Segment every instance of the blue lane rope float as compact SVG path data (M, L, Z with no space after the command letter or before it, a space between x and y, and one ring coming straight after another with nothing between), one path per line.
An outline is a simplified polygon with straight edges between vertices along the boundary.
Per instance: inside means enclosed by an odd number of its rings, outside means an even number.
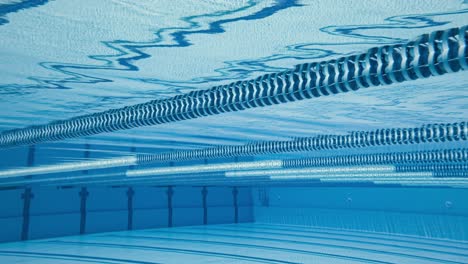
M188 175L207 180L213 175L222 177L229 175L237 174L243 176L256 173L261 176L266 173L258 174L259 170L269 170L273 169L286 171L291 169L300 168L312 168L316 170L325 167L335 174L347 167L364 174L365 169L359 171L363 166L388 165L391 167L379 167L387 172L432 172L432 177L455 178L468 178L468 149L445 149L440 150L409 152L385 153L380 153L360 155L346 155L322 157L316 157L297 159L271 160L267 160L247 162L204 164L187 166L169 167L160 167L152 168L127 170L126 172L112 173L82 176L73 176L22 180L18 181L9 181L1 182L0 186L5 185L32 184L47 184L53 182L61 182L62 185L66 182L74 182L78 180L86 180L93 181L99 178L111 178L128 176L132 177L137 176L146 176L151 177L158 176L157 179L173 180L184 174L183 178L187 178ZM16 177L34 174L33 170L24 172L16 170L9 173L0 172L0 178ZM251 171L245 174L240 171L246 170ZM170 177L160 177L162 174ZM312 174L310 170L306 174ZM298 170L295 174L301 174ZM339 168L337 171L332 168ZM315 171L316 174L321 171ZM11 173L15 171L16 175Z
M126 186L124 185L134 186L140 184L150 184L154 186L183 185L200 185L200 186L220 184L224 186L229 185L248 185L271 184L273 180L297 180L299 179L310 180L315 183L333 181L334 182L371 182L375 183L379 182L391 184L432 185L458 187L468 187L468 178L454 177L449 176L441 177L436 176L434 172L389 172L359 173L346 173L325 175L323 174L290 174L286 170L284 174L278 173L268 176L245 176L239 175L235 177L225 177L222 172L218 177L207 177L201 173L196 176L192 174L172 176L170 177L152 176L146 177L130 177L115 179L94 180L66 183L67 186L84 185L96 184L97 185L113 185ZM45 186L51 186L64 185L63 183L50 183Z
M345 155L333 156L292 159L283 160L283 168L290 168L313 167L336 166L349 166L370 165L399 164L403 165L409 163L415 166L419 164L434 163L434 165L444 163L454 164L462 162L468 162L468 149L446 149L442 150L421 151L407 152L399 152L381 153L352 155Z
M395 172L407 172L432 171L438 177L464 177L462 172L468 172L468 149L443 149L441 150L384 153L380 153L353 155L346 155L277 160L264 160L249 162L221 163L192 165L193 166L171 167L164 167L126 170L126 172L114 173L97 174L90 176L74 176L34 179L30 179L25 181L7 181L0 184L5 184L9 185L13 184L24 183L32 184L39 183L44 183L56 181L72 181L80 179L92 179L101 177L136 176L140 176L155 175L162 172L167 175L182 174L187 173L194 174L202 172L215 172L237 170L243 170L307 168L334 167L342 167L378 165L395 165ZM121 166L127 166L127 163L137 164L135 156L126 158L112 159L112 163L107 160L98 160L91 162L79 162L76 164L70 163L42 166L38 168L13 169L0 171L0 178L4 179L41 174L49 174L63 172L77 171L81 170L84 166L88 169L97 169L104 168L104 165L112 167Z
M453 164L447 163L449 164L400 164L395 166L395 171L398 172L416 172L431 171L444 172L448 175L455 173L455 175L460 174L464 171L466 173L462 175L468 175L468 163L459 163Z
M468 166L466 163L458 164L447 164L443 165L437 164L416 165L412 164L406 165L366 165L319 167L285 168L284 164L282 160L266 160L264 161L234 163L227 163L195 165L168 167L160 167L130 170L124 174L129 177L144 177L165 176L192 175L196 173L223 173L227 177L265 177L278 174L299 175L321 175L336 176L344 174L353 174L365 176L374 173L404 173L401 175L412 175L412 173L428 172L431 177L433 172L440 172L437 177L465 177Z
M273 180L291 180L306 179L315 181L360 182L360 181L373 182L384 182L398 184L403 184L410 183L414 185L441 185L463 187L468 187L468 177L464 171L465 176L455 176L450 172L427 171L427 172L394 172L368 168L364 172L356 170L352 171L337 167L338 168L330 168L330 172L337 170L336 173L321 173L317 172L311 173L301 173L293 172L289 169L275 170L271 173L266 170L267 173L256 174L258 171L217 172L205 173L195 173L171 175L167 177L161 177L161 175L155 175L144 177L125 177L119 173L110 178L106 177L92 178L87 178L82 176L74 177L69 182L67 178L56 178L33 180L30 179L21 181L0 183L0 185L10 186L14 186L19 184L53 186L57 186L64 185L68 186L95 185L117 185L122 186L149 183L155 186L159 186L191 184L201 185L222 184L241 184L245 185L268 184ZM232 173L238 173L234 176Z
M457 122L459 123L435 124L430 124L415 128L393 128L379 129L372 131L356 131L346 135L321 135L313 137L305 137L287 141L269 141L252 143L245 145L234 146L230 145L196 150L184 151L156 154L143 154L137 155L137 163L141 164L165 161L178 161L202 159L234 157L292 152L302 152L324 150L329 150L351 148L360 148L367 147L427 143L436 142L467 141L468 137L468 122ZM396 155L395 158L400 156Z
M210 89L196 91L162 100L155 100L145 103L54 122L44 125L30 126L25 128L11 130L0 133L0 148L11 147L92 135L101 133L190 119L227 112L240 111L246 109L290 102L352 91L364 88L408 81L436 76L468 69L468 51L467 47L468 33L467 26L454 28L422 35L411 41L403 44L389 45L373 48L362 54L343 57L327 61L301 64L290 70L261 76L255 79L235 82L227 85L216 86Z
M310 152L314 151L396 145L429 143L434 142L445 142L466 141L468 137L468 122L458 122L443 124L430 124L414 128L388 128L369 131L356 131L346 135L321 135L313 137L304 137L286 141L272 141L256 142L244 145L227 145L196 150L183 151L155 154L140 154L124 157L87 161L66 163L25 168L12 169L0 171L0 178L18 177L30 175L46 174L75 171L148 164L152 163L223 158L294 152ZM374 165L387 164L431 162L454 162L467 161L468 154L466 149L452 150L442 150L421 152L389 153L310 158L284 161L285 168L320 166L340 166L366 164Z

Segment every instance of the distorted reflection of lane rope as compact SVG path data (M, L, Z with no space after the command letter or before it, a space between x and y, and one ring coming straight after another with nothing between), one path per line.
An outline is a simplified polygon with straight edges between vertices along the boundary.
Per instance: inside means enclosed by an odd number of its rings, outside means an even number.
M207 90L200 90L162 100L156 100L145 103L55 122L47 124L6 131L0 134L0 147L10 147L91 135L143 126L174 122L227 112L239 111L245 109L283 103L352 91L373 86L378 86L436 76L468 69L467 26L460 28L454 28L423 35L405 44L390 45L373 48L362 54L343 57L335 60L302 64L289 71L264 75L252 80L235 82L228 85L217 86Z

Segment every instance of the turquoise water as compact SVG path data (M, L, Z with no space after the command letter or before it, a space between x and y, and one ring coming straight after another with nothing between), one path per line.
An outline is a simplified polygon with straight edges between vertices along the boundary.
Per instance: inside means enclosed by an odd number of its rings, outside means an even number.
M126 1L73 2L63 1L51 1L37 7L19 8L2 12L4 22L1 27L1 88L3 113L0 120L0 129L5 130L43 123L177 95L190 91L257 77L262 74L281 71L303 62L319 61L364 51L371 47L409 40L421 34L467 24L467 5L462 1L402 1L398 2L378 1L372 4L365 4L360 1L343 3L324 1L303 2L287 1L203 1L189 5L173 1L143 2L136 4ZM263 108L167 125L136 129L92 137L86 140L91 144L130 146L138 144L156 151L171 148L183 149L203 147L215 144L231 144L259 140L283 139L314 134L342 133L355 130L418 125L437 122L457 122L466 115L466 73L384 87L268 108ZM83 142L79 138L70 143Z
M468 1L300 1L290 0L258 1L135 1L0 0L0 201L0 243L0 256L1 263L164 263L251 262L274 263L468 263L468 217L468 101L467 48Z

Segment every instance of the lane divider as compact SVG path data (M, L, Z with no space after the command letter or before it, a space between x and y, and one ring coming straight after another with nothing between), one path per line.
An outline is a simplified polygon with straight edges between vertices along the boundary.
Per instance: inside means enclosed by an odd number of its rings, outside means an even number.
M19 146L86 136L102 133L192 119L200 117L278 104L354 91L365 88L431 77L468 69L468 27L464 26L422 35L406 43L371 48L365 53L343 57L326 61L300 64L291 70L277 73L267 74L251 80L233 82L227 85L216 86L206 90L199 90L167 99L155 100L149 102L53 122L46 124L0 132L0 148Z

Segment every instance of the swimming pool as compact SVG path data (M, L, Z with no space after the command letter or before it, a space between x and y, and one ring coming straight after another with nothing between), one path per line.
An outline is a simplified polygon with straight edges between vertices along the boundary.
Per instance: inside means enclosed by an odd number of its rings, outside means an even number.
M307 263L468 263L468 114L468 74L468 4L463 1L250 1L203 0L193 4L182 1L56 1L0 0L0 196L3 200L0 212L0 261L7 263L171 263L242 262Z

